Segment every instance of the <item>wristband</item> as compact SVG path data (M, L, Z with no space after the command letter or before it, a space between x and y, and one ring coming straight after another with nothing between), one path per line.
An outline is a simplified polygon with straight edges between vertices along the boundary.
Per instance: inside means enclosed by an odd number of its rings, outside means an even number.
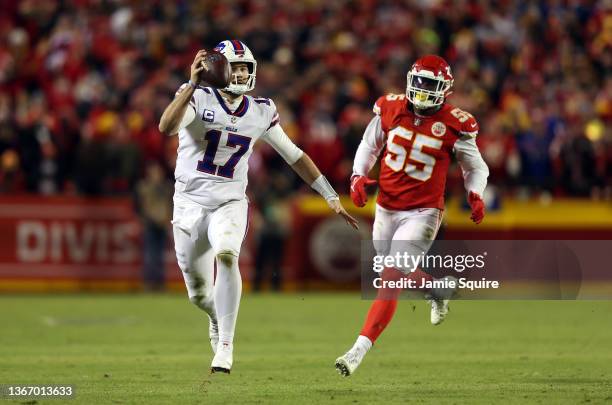
M195 89L199 86L190 80L189 81L189 82L188 82L190 86L194 89Z
M327 201L334 200L338 200L339 198L338 194L335 191L331 185L328 181L325 176L321 175L310 185L316 191Z

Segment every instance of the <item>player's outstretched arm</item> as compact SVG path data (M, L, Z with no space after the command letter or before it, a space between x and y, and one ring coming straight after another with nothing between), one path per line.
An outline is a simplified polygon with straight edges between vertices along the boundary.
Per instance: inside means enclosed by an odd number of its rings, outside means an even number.
M191 66L191 71L189 85L182 88L172 102L167 106L162 115L158 127L159 131L167 135L174 135L182 128L186 127L195 117L195 112L192 108L188 108L189 103L199 82L199 76L201 71L207 68L205 64L202 63L206 54L206 50L200 50L196 55Z
M474 223L479 224L483 220L485 213L484 201L482 199L486 187L489 170L479 151L474 137L465 137L455 142L454 149L455 155L463 173L464 181L464 186L468 195L468 202L472 210L471 218Z
M356 152L354 160L350 191L353 202L357 207L364 207L367 201L367 195L366 188L377 184L377 180L369 179L367 176L369 172L376 163L384 145L384 135L381 126L381 117L377 114L371 120L365 131L361 142Z
M347 213L339 200L339 196L308 155L306 154L291 141L277 121L273 121L271 126L261 139L271 145L303 180L324 197L331 209L345 219L347 223L358 230L358 221Z
M343 217L347 223L356 229L358 229L358 221L350 215L347 212L340 202L339 197L331 185L323 175L308 155L304 153L301 158L296 161L291 167L299 176L325 199L332 210Z

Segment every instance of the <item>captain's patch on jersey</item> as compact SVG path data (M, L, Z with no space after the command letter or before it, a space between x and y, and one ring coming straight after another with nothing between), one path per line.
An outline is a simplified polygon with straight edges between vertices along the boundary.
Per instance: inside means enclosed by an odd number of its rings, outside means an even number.
M207 122L214 122L214 118L215 116L214 111L206 109L205 109L202 116L202 119Z

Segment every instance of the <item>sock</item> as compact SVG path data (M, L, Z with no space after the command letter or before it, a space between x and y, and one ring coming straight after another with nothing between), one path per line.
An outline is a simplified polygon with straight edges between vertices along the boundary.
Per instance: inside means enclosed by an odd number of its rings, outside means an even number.
M190 301L195 304L195 305L206 313L210 320L216 319L216 312L214 303L214 299L212 299L212 293L210 299L205 299L203 295L195 295L189 297Z
M367 353L372 346L372 342L368 337L361 335L359 335L354 345L353 344L353 348L359 348Z
M390 322L395 312L397 305L397 300L380 300L376 299L373 303L369 311L364 325L360 333L361 336L366 336L373 344Z
M191 289L193 295L190 295L190 301L200 308L208 315L209 323L216 323L216 312L214 298L214 282L215 278L214 274L216 265L214 251L210 248L207 252L195 259L191 266L195 270L189 278L189 282Z
M374 343L390 322L395 312L397 305L397 301L402 290L399 288L381 288L378 292L377 298L372 304L369 311L364 325L359 335L368 338L371 343ZM385 268L381 276L383 281L396 281L402 278L404 274L393 268Z
M217 320L209 315L208 316L209 322L209 326L213 326L217 331L218 333L218 324Z
M429 274L417 268L415 271L410 273L407 277L408 279L413 280L415 281L417 286L418 286L422 285L423 281L424 280L429 282L433 280L433 277ZM415 290L426 292L429 292L430 288L415 288Z
M231 345L233 340L236 322L239 307L242 288L242 281L238 266L238 258L234 256L232 260L217 260L217 278L215 283L214 292L220 343Z

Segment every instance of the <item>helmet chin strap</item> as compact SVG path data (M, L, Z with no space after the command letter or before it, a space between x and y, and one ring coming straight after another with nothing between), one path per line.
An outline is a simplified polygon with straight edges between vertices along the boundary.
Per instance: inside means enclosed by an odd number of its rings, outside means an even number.
M229 90L224 90L225 92L234 96L237 97L241 96L247 93L247 91L241 92L243 91L234 91L227 89Z
M230 99L230 102L233 102L244 95L240 93L235 93L225 89L218 90L224 94L226 98Z
M223 90L225 93L230 94L236 97L237 98L240 96L244 95L247 91L238 91L227 88L223 89ZM235 85L242 86L246 86L248 82L248 79L246 83L232 83Z
M229 90L223 90L225 93L230 94L237 97L243 95L243 93L233 91Z

